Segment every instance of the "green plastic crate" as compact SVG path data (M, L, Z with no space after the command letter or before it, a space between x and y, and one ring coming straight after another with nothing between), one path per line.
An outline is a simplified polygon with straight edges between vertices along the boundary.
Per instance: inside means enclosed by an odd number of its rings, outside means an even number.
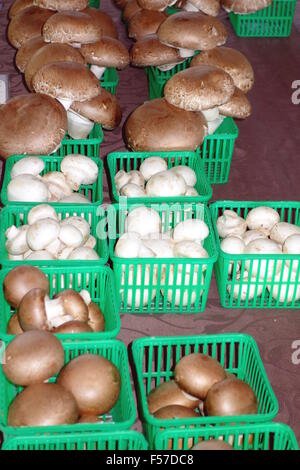
M172 204L153 204L145 203L144 205L158 211L162 220L162 229L165 233L183 220L194 218L204 220L208 226L210 233L204 242L204 247L209 254L209 258L138 258L134 259L116 257L114 253L115 242L125 231L125 220L128 210L140 205L123 206L115 204L107 211L109 230L109 249L115 277L117 291L120 296L121 313L170 313L187 314L204 312L210 285L213 266L217 258L216 246L208 208L201 204L182 204L178 203ZM188 280L184 283L185 275L189 272ZM168 293L164 296L161 292Z
M116 94L117 86L119 82L119 79L118 74L116 68L106 68L106 69L103 75L100 80L100 83L103 88L115 95Z
M50 436L35 436L17 437L6 440L2 447L2 451L10 451L14 450L21 451L105 451L138 451L147 450L148 445L143 435L135 431L121 431L117 432L84 433Z
M250 209L263 205L271 207L278 211L282 221L293 223L300 226L300 202L293 202L245 201L218 201L210 206L219 252L219 257L215 265L215 273L217 282L221 305L226 308L271 308L300 309L300 300L295 300L297 290L300 289L300 268L299 255L250 255L246 254L242 255L234 255L226 253L221 250L219 238L216 226L216 220L224 211L228 209L236 211L241 216L245 218ZM286 296L284 302L273 299L272 294L273 290L281 287L286 288L287 292L292 289L294 300L288 304ZM260 263L258 266L257 275L251 276L249 281L240 281L236 279L236 274L239 273L243 276L247 261L250 261L249 272L252 272L254 263ZM276 281L275 276L278 264L282 263L290 262L290 269L288 278L285 282L282 278ZM264 264L262 268L262 263L271 263L274 262L273 274L269 282L266 277L260 277L260 270L269 266ZM296 280L289 279L292 267L299 269L295 270L296 276ZM241 298L242 290L246 289L245 300ZM238 298L234 299L233 292L236 288ZM231 268L232 265L232 280L229 276L228 273ZM250 290L254 290L253 298L250 294ZM259 296L261 287L264 291ZM270 288L271 292L267 291L267 286ZM283 275L283 269L279 270ZM231 288L231 293L227 290Z
M65 268L50 266L41 270L49 277L50 285L50 298L52 298L59 292L67 288L71 288L77 291L86 290L90 293L91 299L99 306L103 313L105 320L105 331L100 332L73 334L61 334L57 335L61 340L76 341L82 340L85 341L104 340L114 338L119 334L121 325L118 302L113 274L110 268L101 265L92 267L71 267ZM4 280L10 269L5 269L0 271L0 336L3 341L9 341L14 337L7 334L7 325L10 318L15 311L5 300L3 292L3 286Z
M100 124L94 124L93 128L87 139L74 139L66 134L62 141L61 147L55 152L50 155L55 156L63 157L70 154L81 154L90 157L98 158L100 153L100 146L104 139L102 127Z
M271 423L249 424L245 426L219 426L208 428L186 429L169 429L157 434L155 441L155 449L158 450L188 450L200 441L207 441L212 439L223 440L233 446L234 450L275 451L300 450L294 433L290 427L284 424L271 422Z
M263 9L251 14L245 14L241 15L230 12L229 17L236 34L241 37L286 37L290 36L296 4L296 0L273 0L269 7Z
M183 151L181 152L117 152L108 154L107 158L111 181L113 196L114 201L119 202L120 198L115 186L114 177L119 170L123 170L127 171L139 169L142 162L147 158L153 156L159 156L165 159L168 164L168 168L171 168L177 165L187 165L195 171L197 178L197 183L195 187L200 195L198 196L191 196L171 197L167 198L157 197L130 198L129 201L133 203L150 202L156 203L163 202L207 202L212 196L212 189L206 177L202 161L196 153L192 152Z
M80 187L78 192L89 199L92 204L101 204L103 200L103 162L100 158L94 159L94 161L98 167L98 177L94 184L88 185L83 185ZM24 155L15 155L17 156L12 156L7 159L5 165L5 170L1 193L1 201L3 205L9 205L13 204L20 207L25 204L22 202L16 202L8 201L7 196L7 187L11 180L11 170L15 163L24 158ZM60 171L62 161L64 157L56 157L49 155L51 156L39 156L37 157L44 161L45 168L41 175L54 171ZM54 205L50 201L49 205ZM30 203L35 204L32 200ZM72 205L78 205L77 203Z
M156 434L165 428L182 427L205 426L211 430L211 425L240 424L267 422L271 421L278 414L278 403L268 379L255 340L247 335L238 333L184 337L151 337L135 340L132 349L138 384L138 397L145 434L151 447L153 447ZM166 420L158 419L149 413L147 402L147 396L151 390L160 384L173 378L173 371L180 358L194 352L200 352L211 356L219 361L225 369L250 385L256 393L259 410L257 415L245 415L229 417L205 417L173 420Z
M106 235L104 231L104 215L101 209L101 206L87 205L78 206L78 205L56 203L53 204L59 219L63 219L69 216L80 216L85 218L89 223L91 227L91 234L95 237L97 242L95 248L99 256L98 260L48 260L29 261L23 260L17 261L9 260L5 245L6 240L5 233L7 229L13 225L19 227L27 223L27 216L29 212L35 205L23 204L23 206L10 205L3 208L0 214L0 264L4 267L14 267L21 264L31 264L39 267L52 265L63 266L80 266L89 267L106 263L108 259L108 251Z
M90 0L89 3L89 7L92 7L98 9L100 8L100 0Z
M174 6L170 6L172 7L168 7L166 10L166 13L169 15L171 15L179 12L182 11L181 9Z
M223 184L228 182L234 148L235 141L239 134L238 128L232 117L226 117L216 131L211 135L209 135L204 139L203 144L195 151L200 155L202 159L207 177L210 184Z
M65 351L65 365L76 357L87 353L94 354L104 357L111 361L119 370L121 377L121 390L119 398L116 404L109 414L103 416L104 423L81 423L68 425L36 427L12 427L7 425L7 415L11 403L16 396L24 388L13 385L7 380L2 371L2 367L0 367L0 426L5 438L18 436L25 437L35 435L45 435L59 433L60 435L79 432L116 431L127 430L134 424L136 416L136 411L131 386L128 362L127 350L124 344L119 341L113 340L104 340L91 342L89 341L72 342L65 341L62 343ZM55 381L54 376L50 381Z

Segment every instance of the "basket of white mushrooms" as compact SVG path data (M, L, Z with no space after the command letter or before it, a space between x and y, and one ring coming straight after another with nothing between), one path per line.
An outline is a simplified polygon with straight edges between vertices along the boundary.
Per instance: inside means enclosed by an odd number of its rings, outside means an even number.
M218 201L210 206L212 217L215 224L215 230L219 243L220 252L215 268L216 277L222 306L232 308L300 308L300 202L260 202Z
M108 211L109 233L109 250L116 282L116 287L120 297L122 312L135 313L198 313L205 309L212 273L213 265L217 258L216 245L208 207L201 204L176 203L172 204L148 204L142 205L131 205L127 207L120 205L112 205Z

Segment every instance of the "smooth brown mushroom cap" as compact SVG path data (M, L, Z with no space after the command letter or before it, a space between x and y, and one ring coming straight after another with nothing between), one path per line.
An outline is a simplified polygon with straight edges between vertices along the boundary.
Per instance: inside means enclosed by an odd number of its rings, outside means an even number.
M220 0L189 0L189 2L193 5L199 10L207 15L213 16L217 16L219 14L220 8Z
M183 406L177 405L171 405L160 409L154 413L154 417L158 419L181 419L186 418L201 417L198 413L191 409Z
M73 62L81 64L85 63L83 58L79 51L68 44L52 43L45 45L41 48L31 57L26 66L25 73L25 80L27 85L30 90L32 90L31 82L34 75L44 66L50 63L63 61L66 62Z
M159 409L164 408L171 405L178 405L193 409L199 406L200 400L198 399L192 400L187 397L174 380L170 380L161 384L150 392L147 398L148 408L150 413L152 414L156 413Z
M12 314L7 325L7 334L12 335L18 335L23 334L23 331L21 327L19 322L17 313Z
M172 2L169 0L137 0L138 3L141 8L147 10L162 11L166 9L169 5Z
M23 297L32 289L39 287L49 294L50 288L49 280L45 274L39 269L33 266L23 265L24 266L19 266L11 270L6 276L4 280L3 286L5 299L12 307L17 308L19 305Z
M240 119L245 119L251 115L251 106L250 102L245 94L239 89L235 87L235 92L229 101L223 105L219 106L219 111L221 115L235 118Z
M95 19L100 27L102 32L102 36L106 36L118 39L119 34L116 26L111 16L104 12L98 9L89 7L83 10L83 13L85 13L89 15Z
M62 11L80 11L84 9L88 6L89 2L89 0L34 0L34 3L38 6L42 8L46 8L52 10L61 12Z
M34 0L15 0L12 4L9 10L9 17L10 19L16 15L23 10L29 7L34 5Z
M133 16L139 11L141 10L141 8L137 2L137 0L128 0L124 7L123 12L123 19L127 24Z
M28 94L15 97L7 101L7 103L0 107L0 156L5 159L11 155L27 154L40 155L46 155L54 152L61 142L67 130L67 118L66 111L60 103L49 96L38 94Z
M212 440L203 441L196 444L191 450L196 451L232 451L234 450L232 446L226 442L225 441L212 439Z
M91 44L82 45L80 51L84 58L86 62L90 64L95 65L102 67L114 67L119 69L123 69L129 65L130 60L128 51L124 45L118 40L110 37L102 37L101 40Z
M34 288L27 293L23 298L20 303L18 310L18 317L21 327L24 331L37 330L41 330L48 331L48 325L46 312L45 305L45 300L46 294L44 290L39 288Z
M78 410L76 402L72 394L59 385L52 383L47 384L39 384L31 385L23 390L13 401L8 412L8 416L7 420L8 426L18 427L29 426L53 426L67 424L73 424L77 422L78 418Z
M247 58L238 50L226 47L218 47L208 51L201 52L192 59L190 66L207 65L215 66L221 68L227 72L232 78L236 87L237 87L245 93L249 91L253 87L254 81L254 72L252 67Z
M55 336L48 332L42 331L28 331L14 338L8 345L5 350L5 362L2 366L3 373L10 382L16 385L27 386L32 384L41 383L56 375L62 368L64 364L64 351L60 341Z
M103 88L101 88L100 94L93 99L81 102L73 102L70 109L76 112L82 116L90 120L101 124L104 128L108 130L112 130L117 127L120 123L122 118L122 113L120 105L116 97L112 94Z
M179 63L182 59L179 53L179 50L165 45L160 42L156 35L152 35L139 39L132 47L130 53L131 61L132 65L140 67L151 66L158 66L170 64L174 64Z
M23 73L28 62L35 53L36 52L46 44L41 36L33 38L22 45L17 51L15 58L15 62L18 69Z
M52 333L57 334L72 334L85 333L89 333L93 332L92 328L90 328L88 324L84 322L78 321L69 321L57 327L52 330L51 329Z
M101 332L105 330L105 318L101 310L97 304L93 302L89 302L91 303L88 306L88 324L92 329L95 332Z
M263 9L267 7L271 4L272 0L221 0L222 5L225 10L228 11L232 11L232 12L245 14L255 12L259 10Z
M64 315L70 315L77 321L83 322L87 322L88 318L88 308L83 299L78 292L72 289L67 289L57 294L54 299L60 298L63 303Z
M61 385L72 393L76 400L81 415L100 415L106 413L111 410L117 401L120 393L121 385L121 380L119 371L112 363L103 357L98 356L91 354L85 354L74 359L63 368L58 377L57 383Z
M130 38L137 40L147 36L151 34L155 34L161 24L168 17L165 13L157 11L151 10L140 10L129 20L128 29L128 34Z
M202 143L207 131L207 123L202 113L189 112L175 107L169 104L164 98L148 101L134 110L128 119L125 125L125 139L128 147L134 151L157 151L194 150Z
M230 75L220 68L212 66L201 65L181 71L170 78L166 84L164 90L165 99L171 104L180 108L190 111L197 111L206 110L223 104L229 101L233 94L235 89L234 83Z
M93 98L98 95L100 89L100 85L98 80L95 76L85 65L72 62L53 62L42 67L34 76L31 83L34 90L39 93L44 93L54 98L64 98L69 99L72 101L84 101Z
M35 6L32 6L21 11L16 15L12 18L9 24L7 32L8 39L12 46L18 49L27 41L31 39L42 35L42 29L46 21L52 16L53 16L53 12L49 10L41 9Z
M203 50L212 49L217 46L225 44L227 37L227 32L223 23L217 19L197 12L180 12L173 15L170 15L160 26L157 33L159 40L165 44L180 48L186 48L192 50Z
M102 35L101 28L97 23L97 21L88 14L80 12L71 11L69 12L56 13L46 22L43 28L43 37L46 42L73 43L77 43L84 44L98 41Z

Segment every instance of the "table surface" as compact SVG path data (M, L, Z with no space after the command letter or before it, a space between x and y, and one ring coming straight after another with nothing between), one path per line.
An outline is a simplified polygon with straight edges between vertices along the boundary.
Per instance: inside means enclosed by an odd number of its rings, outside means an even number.
M299 117L300 106L292 103L292 82L300 79L300 5L298 4L292 33L289 39L249 39L236 37L225 13L219 15L227 27L229 35L227 45L238 49L246 55L252 64L255 72L255 85L249 95L253 108L252 116L246 120L238 123L240 135L236 142L229 182L225 185L213 186L213 200L223 199L248 200L300 200L299 178L300 174L299 151L300 146ZM205 312L197 315L122 315L122 327L119 338L127 344L140 337L153 335L196 335L229 332L242 332L253 336L258 344L265 368L279 403L280 408L277 420L289 424L293 429L300 443L300 366L292 363L292 345L295 340L300 340L300 311L282 310L235 310L223 309L220 305L215 280L213 279ZM120 81L117 92L123 111L122 125L131 111L147 99L147 80L143 70L129 67L119 74ZM14 65L15 50L9 45L6 38L7 12L11 1L7 0L0 8L0 73L10 73L10 95L15 96L27 92L20 75ZM101 151L102 159L110 152L125 149L122 137L122 127L110 132L106 132ZM118 27L120 38L129 48L132 42L127 38L126 29L120 18L120 11L113 5L112 0L101 0L101 9L112 16ZM104 181L104 202L110 202L108 184L105 176ZM135 424L135 429L142 429L138 419Z

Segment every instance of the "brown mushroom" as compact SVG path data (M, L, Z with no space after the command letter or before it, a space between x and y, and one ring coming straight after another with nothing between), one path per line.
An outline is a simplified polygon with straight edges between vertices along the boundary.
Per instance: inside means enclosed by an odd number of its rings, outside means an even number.
M139 11L141 10L141 8L138 3L137 0L128 0L124 7L123 12L123 19L127 24L133 16Z
M158 419L163 419L161 420L167 419L167 420L191 418L199 417L199 414L195 411L190 408L178 405L170 405L165 407L161 408L154 413L154 417Z
M223 7L227 12L231 11L235 13L244 14L253 13L259 10L263 9L267 7L271 4L272 0L221 0L221 3Z
M178 405L182 406L186 408L194 409L200 405L200 400L189 395L182 391L178 385L174 380L170 380L161 384L150 392L147 398L148 408L150 413L152 414L156 413L159 409L164 408L171 405Z
M8 39L12 46L18 49L27 41L35 37L41 36L42 30L44 23L54 14L50 10L42 9L35 6L32 6L21 11L12 18L9 24L7 32Z
M235 89L234 93L228 102L220 106L219 107L219 111L221 115L226 116L233 117L239 119L245 119L251 115L251 105L246 95L240 89L236 88Z
M5 362L2 366L3 372L9 381L16 385L27 386L32 384L41 383L55 375L60 371L64 364L64 351L60 341L51 333L38 331L29 331L15 337L8 345L5 350Z
M173 67L183 61L180 55L178 49L171 47L165 45L160 42L156 35L150 35L138 40L132 47L130 53L131 60L131 64L138 67L155 66L162 70L166 70Z
M71 321L64 323L58 327L53 329L51 333L58 334L74 334L85 333L89 333L93 332L93 331L87 323L73 320L75 321Z
M45 8L56 11L80 11L84 9L88 6L89 2L89 0L62 0L34 0L34 3L38 6L42 8Z
M33 266L23 265L24 266L19 266L11 270L6 276L4 280L3 286L4 292L4 296L6 300L12 307L17 308L19 305L22 299L31 289L39 287L49 294L50 288L49 280L45 274L39 269Z
M15 57L15 61L16 65L20 72L24 73L26 65L31 57L41 48L46 44L41 36L38 36L27 41L18 49Z
M226 442L221 440L218 440L212 439L210 440L204 441L197 443L193 448L192 446L191 450L196 451L232 451L234 450L232 446Z
M15 312L10 318L7 327L7 334L12 335L19 335L23 333L23 331L19 323L18 316Z
M156 33L160 25L166 20L167 16L165 13L159 11L149 10L143 10L138 11L129 21L128 28L128 34L130 38L137 40L152 34Z
M89 302L91 303L88 306L88 324L92 329L95 332L101 332L105 330L105 318L101 310L97 304L93 302Z
M12 4L9 10L9 16L10 20L12 18L23 10L34 5L34 0L15 0Z
M109 15L103 11L98 9L89 7L83 10L83 13L85 13L89 15L94 18L97 22L98 26L100 26L102 32L102 36L108 36L113 38L118 39L118 32L115 24L110 15Z

